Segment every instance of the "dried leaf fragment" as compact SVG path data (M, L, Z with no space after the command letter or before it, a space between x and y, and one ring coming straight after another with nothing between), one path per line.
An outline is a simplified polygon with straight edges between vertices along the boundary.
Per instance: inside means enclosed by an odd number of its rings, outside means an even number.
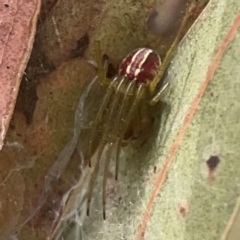
M32 47L36 29L37 18L40 8L40 0L35 0L27 1L21 0L13 2L13 1L6 3L6 1L0 0L0 41L0 150L2 147L15 104L21 79L29 57Z

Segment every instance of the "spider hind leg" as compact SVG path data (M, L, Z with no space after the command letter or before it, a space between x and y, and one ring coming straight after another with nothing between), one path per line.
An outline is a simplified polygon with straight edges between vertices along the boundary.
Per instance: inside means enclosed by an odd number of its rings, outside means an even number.
M106 113L106 109L107 107L110 103L114 93L114 90L116 86L118 83L118 77L117 77L113 79L107 90L107 92L103 100L103 102L98 112L95 120L92 127L89 144L88 153L87 157L89 166L91 167L91 157L93 154L93 148L94 142L96 139L97 134L98 136L98 129L101 124L103 124L104 118L104 114Z
M137 87L136 92L135 90L136 86L136 82L130 82L127 86L124 95L123 101L117 117L116 120L114 128L115 136L116 137L117 135L117 139L111 139L108 150L105 164L103 184L103 192L102 196L103 204L103 217L105 220L106 216L106 193L107 173L109 164L113 148L115 143L117 143L116 149L115 176L116 181L118 177L119 162L119 158L121 143L123 140L126 131L133 116L137 111L137 109L139 106L140 101L144 98L145 92L146 94L145 88L142 84L138 86ZM130 101L133 100L132 102Z
M89 186L89 190L87 202L87 214L89 217L91 199L92 199L93 190L99 168L100 163L104 149L105 145L111 141L111 137L115 135L112 132L114 124L114 116L117 112L122 98L122 93L126 80L122 77L116 77L111 84L108 89L108 91L104 101L98 113L94 123L92 132L91 137L90 148L89 153L91 153L91 146L100 124L101 122L103 125L103 131L101 135L101 138L97 154L96 162L95 166ZM110 160L111 154L111 150L108 158L107 159L105 165ZM109 107L109 109L106 108Z

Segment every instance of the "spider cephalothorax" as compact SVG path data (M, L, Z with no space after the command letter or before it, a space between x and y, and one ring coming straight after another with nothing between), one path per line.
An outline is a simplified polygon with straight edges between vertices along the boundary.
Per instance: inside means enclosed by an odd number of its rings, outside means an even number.
M107 175L112 152L116 151L115 179L118 179L119 151L125 139L125 136L131 126L133 135L137 133L144 126L149 123L149 106L154 104L159 101L163 92L169 84L164 84L160 91L156 93L157 85L160 81L166 68L171 60L172 54L176 47L180 39L182 29L188 16L185 16L178 33L162 64L160 57L154 50L146 48L140 48L133 51L124 58L120 65L119 70L117 75L111 79L106 78L108 66L107 61L102 62L99 40L95 42L95 50L98 69L98 76L101 85L107 89L106 93L96 117L93 123L92 128L87 157L91 167L91 158L95 148L96 142L98 142L97 157L89 187L89 192L87 202L87 215L89 215L90 206L93 190L101 159L104 161L103 192L102 191L103 211L103 217L105 220L106 188ZM106 156L102 157L105 146L107 146Z

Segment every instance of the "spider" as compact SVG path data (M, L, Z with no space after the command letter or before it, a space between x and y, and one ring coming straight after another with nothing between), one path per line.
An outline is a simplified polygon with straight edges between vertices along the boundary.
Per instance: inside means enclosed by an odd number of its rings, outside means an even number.
M106 93L92 126L88 150L88 163L91 168L91 157L95 149L96 142L99 141L97 152L97 159L89 185L87 200L87 217L90 213L90 207L94 186L105 146L107 146L107 150L105 159L102 192L103 219L106 220L106 189L107 175L111 157L115 145L116 147L115 179L118 180L119 157L120 149L125 143L126 134L128 133L129 128L133 128L133 135L137 133L140 127L149 124L149 106L156 104L160 100L163 93L169 85L167 81L156 94L157 86L161 80L164 73L171 60L173 53L181 39L182 31L188 17L187 13L182 22L175 39L167 53L162 64L161 59L157 52L151 49L145 48L140 48L133 51L123 59L119 67L118 74L110 80L107 76L108 64L107 60L102 61L101 49L99 40L94 42L97 67L97 74L101 86L106 88Z

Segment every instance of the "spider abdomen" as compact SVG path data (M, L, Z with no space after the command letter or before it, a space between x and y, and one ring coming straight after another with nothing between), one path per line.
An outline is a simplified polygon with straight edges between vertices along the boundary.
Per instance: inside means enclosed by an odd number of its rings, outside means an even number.
M129 54L125 57L120 65L119 70L119 75L125 76L127 79L141 83L147 84L152 81L154 77L156 72L159 68L161 64L161 60L159 56L156 52L151 49L145 48L141 48L135 50Z

